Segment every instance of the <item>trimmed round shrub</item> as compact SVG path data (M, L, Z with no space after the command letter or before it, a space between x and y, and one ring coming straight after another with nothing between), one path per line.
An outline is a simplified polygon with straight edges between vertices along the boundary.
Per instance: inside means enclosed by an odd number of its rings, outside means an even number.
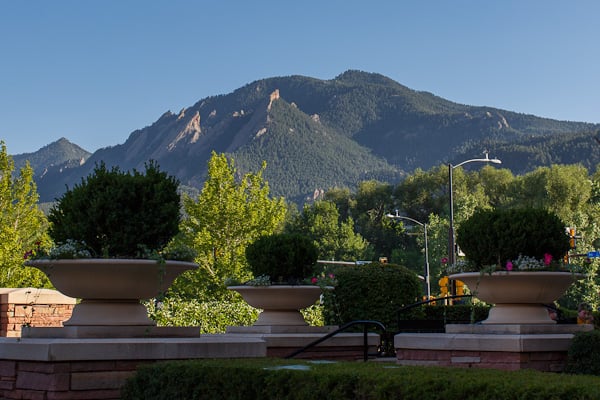
M280 233L260 237L246 248L246 258L249 264L251 270L255 277L266 275L270 277L272 283L282 283L297 284L312 274L318 257L318 250L314 243L307 237L297 234Z
M340 266L333 270L337 283L333 291L324 291L324 317L326 325L340 325L356 320L375 320L383 323L388 331L397 331L397 313L403 307L414 303L420 300L422 285L416 273L402 266L393 264L372 263L367 265L353 266Z
M501 265L508 260L515 259L520 255L543 259L546 253L551 254L555 260L561 259L569 249L569 239L565 232L565 226L558 216L544 209L523 208L521 209L508 209L478 210L457 229L457 242L467 259L473 263L476 268L482 268L488 265Z
M50 212L48 218L50 222L49 234L57 244L65 243L69 240L83 241L95 257L140 257L149 252L162 250L179 231L180 213L180 197L177 191L179 184L178 180L160 171L157 164L150 162L145 166L145 174L135 170L131 173L122 171L116 166L109 170L104 163L98 164L90 175L64 193Z

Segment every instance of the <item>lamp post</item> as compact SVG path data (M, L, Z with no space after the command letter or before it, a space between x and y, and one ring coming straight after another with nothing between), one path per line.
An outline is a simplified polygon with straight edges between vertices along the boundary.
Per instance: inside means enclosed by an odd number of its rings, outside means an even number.
M483 162L488 163L501 164L501 160L496 158L490 159L486 150L485 153L485 158L474 159L470 159L462 162L456 165L448 164L449 188L449 208L450 216L449 239L449 264L451 265L455 264L456 260L456 249L455 236L454 223L453 200L453 181L452 179L453 175L452 171L456 168L468 163L475 162Z
M430 275L429 260L428 249L428 245L427 224L418 221L412 218L404 216L399 216L398 211L397 209L395 215L388 213L386 217L394 219L402 219L410 221L419 225L423 227L424 231L424 243L425 257L424 278L427 300L429 300L431 296Z

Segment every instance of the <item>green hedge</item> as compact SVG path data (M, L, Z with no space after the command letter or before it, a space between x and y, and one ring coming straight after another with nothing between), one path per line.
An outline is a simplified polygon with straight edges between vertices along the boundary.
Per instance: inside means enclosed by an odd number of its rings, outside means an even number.
M343 324L355 320L376 320L382 322L388 331L394 331L397 326L397 311L402 307L413 303L419 300L422 289L422 284L415 273L402 266L391 264L372 263L367 265L338 267L333 270L336 280L335 290L330 293L326 292L324 298L324 316L326 325Z
M567 362L565 369L566 372L577 374L600 375L600 331L596 330L586 332L576 333L569 348Z
M335 400L360 399L364 400L395 399L411 400L524 399L530 400L597 399L600 381L598 377L547 373L529 370L519 371L500 371L496 370L428 367L409 367L380 363L339 362L326 364L276 359L242 359L238 360L203 360L157 363L141 367L135 375L127 381L122 390L122 400L170 400L175 399L198 400L205 399L272 400L296 399L300 400L325 399Z

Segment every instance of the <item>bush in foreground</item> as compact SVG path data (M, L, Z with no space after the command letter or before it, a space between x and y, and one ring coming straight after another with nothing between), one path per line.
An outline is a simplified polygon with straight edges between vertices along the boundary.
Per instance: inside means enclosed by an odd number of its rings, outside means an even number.
M529 370L525 371L509 371L423 367L408 367L377 363L340 362L334 363L313 363L294 360L270 359L240 359L236 360L201 360L158 363L141 367L135 375L127 381L122 391L122 400L146 399L163 400L179 399L196 400L208 399L271 400L296 399L300 400L325 399L360 399L364 400L395 399L411 400L522 399L534 400L583 399L598 399L597 387L600 382L598 377L547 373Z

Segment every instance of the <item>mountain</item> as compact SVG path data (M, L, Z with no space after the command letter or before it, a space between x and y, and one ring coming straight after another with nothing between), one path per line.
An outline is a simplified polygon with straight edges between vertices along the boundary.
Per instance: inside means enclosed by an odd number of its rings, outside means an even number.
M503 166L521 174L541 165L580 162L593 169L600 161L594 134L600 125L579 122L559 121L488 107L468 106L446 100L429 93L412 90L382 75L348 70L331 81L301 76L277 77L255 81L228 94L205 98L178 113L166 112L152 124L132 133L125 143L96 151L82 164L72 168L54 169L37 177L41 200L50 201L90 172L94 165L100 161L126 169L143 169L145 162L153 158L164 169L177 176L184 185L199 189L205 179L207 163L212 151L223 152L234 158L239 173L258 170L264 160L268 163L264 176L269 182L272 193L299 202L333 186L355 187L360 180L375 179L394 183L416 168L427 169L435 165L478 157L486 150L503 160Z

